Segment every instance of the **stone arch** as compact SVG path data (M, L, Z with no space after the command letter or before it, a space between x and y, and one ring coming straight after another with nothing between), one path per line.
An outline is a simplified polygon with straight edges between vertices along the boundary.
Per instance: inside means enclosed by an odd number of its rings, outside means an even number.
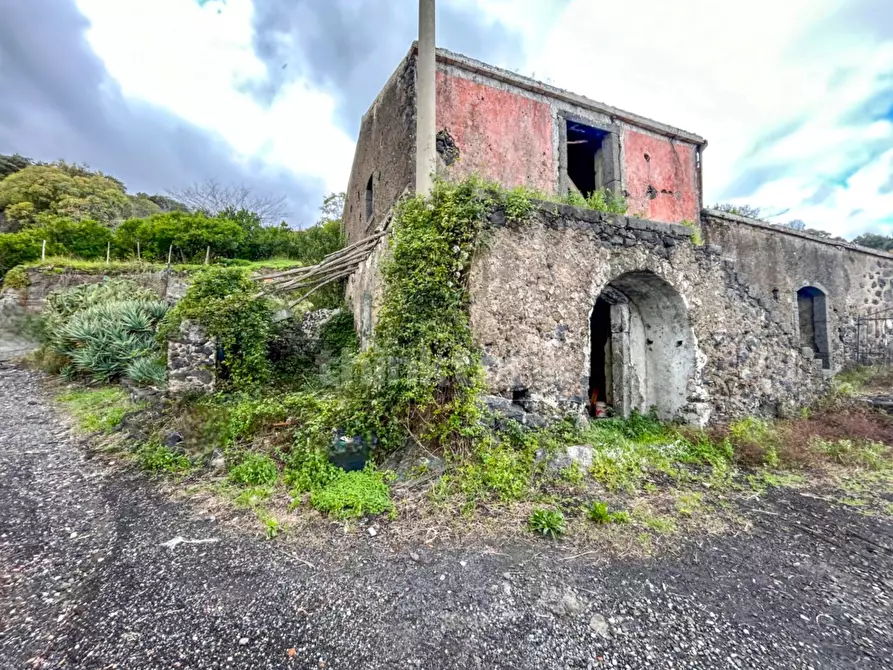
M682 297L670 283L650 271L633 271L621 275L609 282L599 294L590 315L590 399L597 388L598 399L607 401L619 416L629 416L633 409L644 413L654 406L660 419L671 420L680 418L688 402L689 384L696 372L696 345L686 305Z
M830 342L829 333L827 292L821 288L811 285L804 285L797 292L797 321L801 350L805 356L822 361L822 368L827 370L831 368Z

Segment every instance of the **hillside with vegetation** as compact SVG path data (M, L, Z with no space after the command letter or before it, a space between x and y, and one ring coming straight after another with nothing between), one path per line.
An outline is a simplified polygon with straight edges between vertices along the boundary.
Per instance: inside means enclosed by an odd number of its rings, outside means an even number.
M17 155L0 157L0 278L17 265L38 260L44 255L83 261L99 260L192 263L233 260L256 261L278 258L311 264L342 245L340 223L343 195L334 193L324 200L320 221L305 230L293 230L281 219L282 199L258 195L242 187L226 187L211 181L189 187L172 195L128 193L122 181L87 167L64 162L38 163Z

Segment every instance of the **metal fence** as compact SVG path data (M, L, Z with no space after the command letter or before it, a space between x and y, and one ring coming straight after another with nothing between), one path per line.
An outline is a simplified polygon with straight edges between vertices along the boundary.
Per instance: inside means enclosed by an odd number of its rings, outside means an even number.
M885 308L857 316L855 325L856 329L854 340L855 350L854 360L857 364L890 367L893 363L893 308Z

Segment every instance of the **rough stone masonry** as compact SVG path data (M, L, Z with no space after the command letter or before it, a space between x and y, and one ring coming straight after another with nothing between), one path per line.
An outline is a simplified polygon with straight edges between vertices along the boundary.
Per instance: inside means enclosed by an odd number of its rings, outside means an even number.
M508 226L502 213L493 211L470 273L471 327L482 354L493 406L507 404L532 417L591 411L602 403L619 415L655 408L661 417L702 425L749 415L781 416L811 402L824 392L831 375L846 366L889 358L893 337L893 301L893 258L888 254L806 234L702 207L702 156L707 141L693 134L444 50L437 51L438 176L457 180L474 173L508 188L523 185L552 196L605 190L627 201L630 216L616 216L544 202L526 223ZM392 207L414 184L416 52L413 46L363 118L343 216L344 231L351 244L390 226ZM361 339L371 338L382 289L379 267L387 252L386 238L349 279L347 293Z

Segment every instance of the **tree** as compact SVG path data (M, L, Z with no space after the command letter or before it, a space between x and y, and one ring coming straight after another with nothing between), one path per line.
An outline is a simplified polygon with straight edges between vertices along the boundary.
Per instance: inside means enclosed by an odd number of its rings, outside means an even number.
M753 207L746 204L740 205L736 205L729 203L718 203L713 206L713 209L749 218L760 219L761 208Z
M851 240L853 243L862 246L889 252L893 250L893 236L889 236L870 233L865 233Z
M32 165L31 159L22 156L18 154L6 155L0 154L0 180L13 173L21 170Z
M284 197L256 193L250 188L244 185L224 185L212 179L180 190L169 190L169 195L193 211L205 213L212 216L228 211L246 210L255 213L263 224L277 224L287 215Z
M137 193L137 197L148 199L158 206L162 212L179 211L188 211L188 207L182 203L168 196L156 194L150 195L143 193Z
M101 174L89 172L86 168L62 163L28 166L9 175L0 182L0 207L9 223L19 227L38 224L42 215L66 216L74 220L92 220L109 225L128 217L130 210L130 203L122 182Z
M340 221L342 218L345 202L346 195L343 191L339 193L331 193L324 198L323 204L320 208L322 214L321 221L331 221L336 220Z

